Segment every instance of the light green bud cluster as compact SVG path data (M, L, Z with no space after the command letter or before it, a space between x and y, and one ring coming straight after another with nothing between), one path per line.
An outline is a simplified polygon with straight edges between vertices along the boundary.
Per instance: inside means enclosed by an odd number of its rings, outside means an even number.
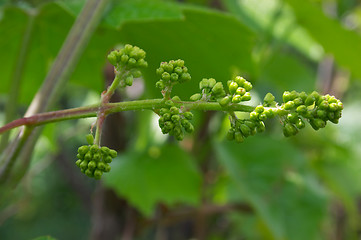
M114 66L116 70L116 77L120 77L123 79L120 83L121 86L131 86L134 78L141 77L141 73L140 69L144 68L148 66L148 64L145 60L146 55L145 51L136 46L131 45L127 44L123 48L119 50L115 50L109 53L107 57L110 63Z
M194 128L190 121L193 117L192 113L188 111L183 112L180 108L175 107L173 101L169 100L165 103L170 107L166 108L161 108L159 111L160 118L159 119L159 125L161 129L163 134L168 134L173 136L179 141L183 140L184 136L184 132L192 133L194 130Z
M234 140L239 143L243 142L245 138L255 135L257 133L264 132L265 130L265 126L264 122L259 120L245 119L236 119L232 121L231 122L231 127L227 133L227 139L230 140Z
M295 91L290 92L286 90L283 94L283 104L277 107L277 103L273 100L275 99L273 95L269 93L265 96L263 105L257 106L254 111L250 113L250 119L255 121L257 120L264 121L269 118L272 118L276 116L280 117L283 124L283 132L286 137L293 136L297 134L299 130L305 127L305 120L309 122L313 129L317 130L326 126L327 121L337 124L342 114L343 105L341 101L332 96L328 95L323 96L315 91L310 94L303 92L300 93Z
M225 106L229 104L230 103L239 103L242 101L247 101L251 100L251 95L249 91L252 89L252 84L243 78L244 77L237 76L232 80L229 80L227 83L228 89L230 94L221 99L219 102L221 106Z
M310 94L307 94L304 92L299 93L295 91L290 92L286 91L283 95L283 100L284 102L280 108L288 111L284 117L284 126L283 130L285 136L291 136L297 134L299 129L303 128L305 125L302 118L307 119L310 124L314 130L318 130L325 127L328 121L337 124L342 114L343 106L342 102L333 96L327 95L321 95L315 91Z
M222 82L218 82L213 78L204 78L199 82L199 87L201 91L201 93L197 93L191 96L189 100L196 101L203 99L206 101L215 101L219 99L220 99L226 95Z
M184 61L179 59L177 60L172 60L168 62L162 62L159 67L156 71L157 75L159 75L161 79L160 80L156 82L156 87L161 89L165 89L167 91L171 90L172 86L177 83L182 83L191 80L191 76L188 72L188 68L184 65Z
M82 173L83 173L89 177L97 179L100 179L104 172L109 172L111 168L109 165L112 161L117 155L116 151L104 146L100 147L94 144L89 145L85 145L78 148L78 151L76 165L80 168ZM89 143L91 139L87 137Z

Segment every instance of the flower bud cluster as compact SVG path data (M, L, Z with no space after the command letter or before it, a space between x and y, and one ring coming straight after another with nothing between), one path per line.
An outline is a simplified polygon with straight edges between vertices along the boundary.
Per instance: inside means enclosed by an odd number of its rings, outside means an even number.
M220 99L226 95L222 82L218 82L213 78L204 78L199 82L199 87L202 93L197 93L191 96L189 100L196 101L201 100L202 98L207 101L215 101L219 99Z
M116 72L117 77L121 77L122 79L120 83L121 86L131 86L134 78L137 78L141 76L141 72L140 69L147 67L148 63L144 60L146 55L145 51L136 46L131 45L127 44L123 48L119 50L115 50L110 53L107 58L112 65L115 66Z
M304 127L305 125L301 118L302 117L308 120L313 129L317 130L325 127L328 121L337 124L342 114L343 106L342 102L334 97L327 94L323 96L315 91L310 94L307 94L304 92L299 93L295 91L290 92L286 91L283 95L283 99L284 103L281 107L281 109L288 110L285 117L284 126L284 136L291 136L297 134L298 130Z
M264 122L259 120L245 119L237 119L231 122L231 127L227 133L227 139L230 140L234 140L239 143L242 143L247 136L252 136L256 134L257 133L264 132L265 130L265 126Z
M159 125L161 129L163 134L168 134L173 136L179 141L183 140L184 136L184 132L192 133L194 130L194 128L190 121L193 117L192 113L188 111L182 112L181 108L177 108L171 100L166 101L168 102L169 108L161 108L159 112L160 116L159 121Z
M109 172L111 168L109 165L112 161L117 155L116 151L103 146L104 147L100 147L94 144L92 145L85 145L78 148L78 151L76 164L81 170L81 172L88 176L99 180L104 172Z
M159 75L161 79L160 80L156 82L156 87L161 89L165 89L166 91L170 91L173 85L177 83L182 83L191 80L191 76L188 72L188 68L184 65L184 61L179 59L177 60L172 60L168 62L162 62L159 67L156 71L157 75Z
M225 106L230 103L239 103L242 101L247 101L251 100L251 96L249 91L252 89L252 84L244 79L243 77L238 76L233 79L234 80L229 80L227 83L230 95L228 95L221 99L219 102L221 106Z

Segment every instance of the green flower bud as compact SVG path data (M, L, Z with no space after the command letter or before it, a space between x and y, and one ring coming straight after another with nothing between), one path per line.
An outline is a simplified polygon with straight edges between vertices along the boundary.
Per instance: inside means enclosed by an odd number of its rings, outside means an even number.
M83 159L83 156L82 155L78 153L77 156L78 159Z
M171 107L174 106L174 102L172 100L168 100L164 102L167 106Z
M89 152L85 154L84 159L84 160L89 161L92 159L92 155L91 152Z
M170 79L172 82L176 82L178 79L178 74L177 73L173 73L170 75Z
M90 148L90 152L92 153L95 153L99 151L99 147L98 146L94 144L94 146L93 144Z
M271 104L275 99L275 98L271 93L267 93L264 98L264 102L268 104Z
M102 151L100 152L106 155L108 155L110 153L110 149L108 147L103 146L103 148L102 146L100 150Z
M163 81L164 81L168 82L170 79L170 74L168 72L164 72L162 75L162 77L161 77Z
M164 69L161 67L156 70L156 74L161 76L164 72Z
M258 113L260 113L264 112L265 109L264 108L262 105L258 105L255 109L254 111Z
M258 120L265 121L267 119L267 115L265 113L261 113L262 114L259 114L258 118L260 119Z
M321 118L322 119L326 119L327 117L327 112L324 110L317 110L316 113L317 117Z
M286 103L289 101L294 100L292 99L292 95L289 91L285 91L283 94L282 99L283 97L283 102Z
M334 118L337 119L341 118L342 114L341 110L337 110L339 111L335 111L334 114Z
M301 105L297 107L296 112L300 114L303 114L307 112L308 111L306 106L305 105Z
M181 75L183 73L183 69L180 67L175 67L174 70L175 73L179 75Z
M173 98L172 96L172 101L175 102L180 102L181 100L179 96L174 96Z
M179 132L181 133L175 136L175 137L177 141L182 141L184 138L184 133L183 132Z
M244 142L244 138L242 134L242 133L237 131L236 133L235 131L234 137L235 141L239 143L240 143Z
M103 173L103 172L97 169L96 171L95 169L93 176L94 174L94 178L98 180L102 178L101 177Z
M229 92L232 94L234 94L236 91L238 87L238 84L235 82L231 82L229 85Z
M258 121L259 114L255 112L251 112L250 115L250 119L254 121Z
M124 64L128 63L129 59L129 56L127 55L123 55L120 57L120 61Z
M110 165L106 164L105 167L104 172L109 172L111 169Z
M332 111L337 111L338 110L338 106L337 103L333 103L329 104L329 110Z
M285 137L289 137L297 134L298 133L298 129L292 124L288 123L286 123L283 128L283 132Z
M327 101L323 101L319 104L318 108L323 110L327 110L329 106L329 103Z
M249 92L247 92L242 96L241 100L243 101L247 101L251 100L251 96Z
M98 161L101 159L101 154L99 153L95 153L93 156L93 160Z
M174 67L172 63L165 63L163 66L163 67L165 71L170 73L174 71L173 70Z
M240 129L243 135L246 137L250 135L251 135L251 130L246 124L242 124L240 127Z
M87 142L90 146L91 145L94 143L94 139L92 134L88 134L86 137Z
M105 163L103 162L98 162L97 165L97 169L102 170L106 169L105 168Z
M230 128L227 133L226 138L229 140L234 140L235 136L235 132L233 128Z
M270 108L271 109L266 109L264 110L264 114L265 114L267 118L273 118L275 115L275 111L274 110Z
M89 146L82 146L78 148L78 153L82 155L85 155L89 150Z
M298 119L298 114L294 112L290 113L287 115L287 120L292 123L296 123L296 122Z
M293 101L289 101L284 104L284 109L289 110L293 109L295 107L295 103Z
M201 99L202 97L203 96L199 93L195 93L197 94L193 94L190 98L191 101L197 101Z
M133 76L131 75L127 76L125 79L125 83L127 86L131 86L133 83Z
M328 119L335 119L335 115L334 112L328 112L327 115Z
M76 164L79 168L80 166L80 165L82 162L82 160L78 159L76 162Z
M88 169L93 170L97 167L97 165L95 161L90 161L88 164Z
M113 51L109 53L107 57L108 61L114 66L118 65L117 64L117 51Z
M178 108L174 106L170 108L170 113L174 115L175 114L179 114L179 108Z
M215 86L216 82L217 81L213 78L209 78L208 81L208 86L209 88L213 88Z
M213 87L211 91L213 92L211 93L218 94L223 93L224 91L223 85L222 82L217 82Z
M305 125L304 121L300 118L299 117L295 124L298 129L301 129L305 127Z
M193 115L192 112L184 112L183 115L186 119L191 120L193 119Z
M241 102L241 100L242 96L238 95L234 95L232 99L232 103L237 103Z
M84 173L89 177L93 177L93 171L92 171L89 169L87 169Z
M171 120L175 123L179 122L180 120L180 116L178 115L172 115Z
M160 89L164 89L165 87L165 86L162 80L160 80L156 82L156 87Z
M257 132L260 133L265 131L265 125L263 121L260 121L257 126Z
M230 96L227 96L219 100L219 104L223 107L227 105L231 102L231 100Z
M179 81L181 83L186 82L191 80L191 75L188 73L182 73Z
M248 92L253 89L251 88L253 87L251 83L247 81L245 81L243 85L243 86L246 90Z
M313 96L316 102L317 102L320 96L320 94L318 92L314 91L311 93L311 96Z
M132 58L129 58L128 62L129 66L134 67L135 66L137 62L136 59Z
M104 162L107 163L111 163L112 161L112 157L110 156L108 156L104 158Z
M191 123L189 126L185 128L186 132L191 133L194 131L194 127Z
M237 76L236 76L234 80L239 86L243 86L243 85L246 81L243 77Z
M315 118L316 119L311 119L310 122L311 126L316 130L318 130L320 128L324 128L326 126L326 122L325 121L321 119Z
M340 101L337 102L338 110L343 110L343 103Z
M131 74L134 78L138 78L142 76L142 74L140 70L138 69L133 69L131 70Z
M304 92L301 92L299 95L299 97L303 100L301 101L305 101L308 95Z
M148 64L144 59L139 59L137 62L137 66L141 68L145 68L149 65Z
M204 78L200 81L199 86L200 90L204 90L202 89L207 88L209 87L209 80L205 78Z
M239 95L243 96L246 92L246 89L241 87L238 87L236 91L236 94Z
M171 120L171 114L169 113L165 113L163 116L164 120L167 121Z
M169 113L169 109L165 108L161 108L159 112L160 112L160 115L164 115L165 113Z
M303 104L303 100L299 97L295 98L293 101L295 104L295 106L299 106Z
M86 169L88 168L88 161L85 160L80 163L80 168L85 170Z

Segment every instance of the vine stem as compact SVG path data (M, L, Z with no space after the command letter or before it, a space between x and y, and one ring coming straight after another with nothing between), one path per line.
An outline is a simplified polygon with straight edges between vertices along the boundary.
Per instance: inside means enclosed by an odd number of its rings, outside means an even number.
M102 127L106 117L106 109L104 106L108 103L109 103L111 97L114 93L119 85L121 80L124 78L125 72L126 72L124 67L118 70L115 68L116 73L116 77L114 79L112 83L101 95L101 99L99 108L97 116L97 121L96 132L94 142L96 145L100 146Z
M164 99L150 99L146 100L129 101L114 103L104 103L82 107L63 110L43 113L36 114L31 116L18 119L7 124L0 128L0 134L1 134L14 128L22 126L38 126L54 122L91 117L95 117L99 115L99 109L101 109L105 116L112 113L136 110L151 110L153 111L167 106L165 103ZM222 111L227 112L231 111L248 112L252 112L255 108L252 106L237 104L232 104L222 107L218 102L208 102L200 101L194 102L182 101L173 102L178 107L183 107L188 110L211 111Z

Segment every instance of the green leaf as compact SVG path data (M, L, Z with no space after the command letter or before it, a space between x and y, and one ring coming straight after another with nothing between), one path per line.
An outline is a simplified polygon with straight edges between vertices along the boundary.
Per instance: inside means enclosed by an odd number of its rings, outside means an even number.
M286 0L286 2L291 5L299 23L306 28L311 35L322 45L326 53L332 53L339 64L347 68L357 77L361 80L361 69L359 64L361 60L361 36L354 32L343 28L337 20L331 19L325 16L321 9L313 4L309 1Z
M267 232L271 233L274 239L288 239L292 240L315 239L323 220L326 208L324 191L318 185L312 176L304 174L304 159L303 155L285 140L281 141L263 136L261 137L253 137L241 144L229 143L217 143L216 150L219 160L228 172L236 187L236 190L243 199L251 204L267 229Z
M125 24L121 30L122 40L139 46L145 49L147 53L147 60L150 66L145 73L148 94L152 96L160 96L160 92L153 87L158 77L155 74L155 69L159 66L160 62L180 58L184 60L188 68L193 80L180 86L175 86L173 93L183 98L187 98L195 92L199 91L198 85L198 81L204 78L212 77L219 81L226 83L232 75L232 69L237 68L238 72L249 72L253 71L251 53L254 43L254 34L233 17L223 13L193 8L184 8L183 13L184 17L179 20L169 20L142 22L130 22Z
M193 163L193 160L186 152L175 145L164 145L162 148L152 147L145 153L129 152L114 160L111 171L103 176L105 184L109 187L113 188L119 195L124 197L144 214L148 216L152 214L157 203L163 203L169 205L173 205L177 203L184 203L192 205L198 204L200 197L200 191L201 179L200 174Z
M267 88L267 84L270 89L274 89L278 91L277 95L281 96L284 90L295 90L300 92L303 91L310 92L314 90L317 75L316 71L307 65L302 62L293 55L285 53L279 52L273 55L262 68L259 78L261 86Z

